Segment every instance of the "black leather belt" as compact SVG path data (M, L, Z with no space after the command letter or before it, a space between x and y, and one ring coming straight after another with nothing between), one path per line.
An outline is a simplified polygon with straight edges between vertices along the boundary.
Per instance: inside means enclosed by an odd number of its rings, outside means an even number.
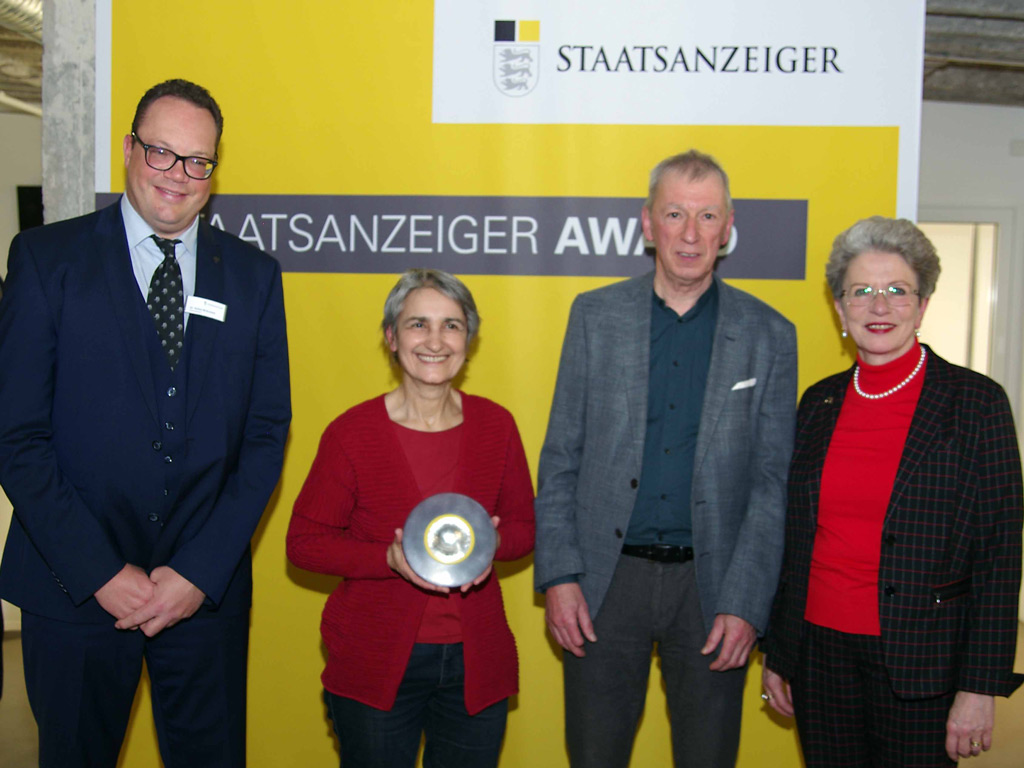
M694 551L692 547L656 544L652 545L636 545L624 544L621 551L623 555L647 559L652 561L668 563L680 563L689 561L694 558Z

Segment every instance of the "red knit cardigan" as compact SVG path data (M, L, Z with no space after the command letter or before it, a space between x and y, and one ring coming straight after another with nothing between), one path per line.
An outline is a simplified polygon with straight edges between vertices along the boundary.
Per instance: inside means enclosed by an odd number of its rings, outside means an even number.
M422 499L380 396L354 407L333 421L323 433L316 457L293 510L287 537L287 556L298 568L345 577L327 600L320 628L330 657L321 679L327 691L385 710L391 709L411 652L429 595L397 575L386 563L386 550L411 510ZM521 440L510 412L485 398L461 394L464 418L459 467L453 491L473 497L492 515L500 515L500 543L495 560L516 560L533 549L534 533L533 489ZM472 715L518 691L518 669L515 642L507 623L495 572L481 584L461 596L466 708Z

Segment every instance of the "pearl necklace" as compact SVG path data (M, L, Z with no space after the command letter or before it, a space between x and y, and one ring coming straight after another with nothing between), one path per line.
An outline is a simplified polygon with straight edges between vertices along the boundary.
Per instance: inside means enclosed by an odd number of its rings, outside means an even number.
M901 389L909 383L916 376L923 366L926 358L926 350L922 345L919 361L907 378L895 386L884 392L877 394L867 394L860 388L859 379L859 372L860 368L859 364L855 366L853 379L855 391L864 398L874 400L881 399L893 394Z

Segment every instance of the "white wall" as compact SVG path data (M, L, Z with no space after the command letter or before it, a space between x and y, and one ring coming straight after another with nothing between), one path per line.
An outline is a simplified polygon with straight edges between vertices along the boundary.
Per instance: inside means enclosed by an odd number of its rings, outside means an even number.
M0 190L0 275L6 276L8 245L18 230L17 186L41 185L41 139L42 121L38 118L26 115L0 113ZM11 519L11 504L0 490L0 553ZM3 607L5 628L16 629L20 627L20 617L12 606L5 603Z
M925 102L922 115L921 160L919 207L921 220L954 220L962 213L962 220L999 221L992 354L992 374L1006 389L1014 404L1018 435L1024 434L1024 378L1020 361L1024 358L1024 108ZM936 293L941 293L943 285L941 275ZM1024 597L1022 593L1021 612L1024 617Z
M6 276L8 245L18 230L17 186L33 185L38 186L42 184L41 155L41 138L42 122L40 118L28 115L0 113L0 183L0 276Z
M945 220L994 221L999 224L999 249L996 268L992 376L1003 384L1014 404L1019 433L1024 425L1024 379L1020 362L1024 356L1024 173L1024 108L925 102L922 115L921 156L919 207L921 220L938 220L937 213ZM943 282L940 276L937 293L942 291Z

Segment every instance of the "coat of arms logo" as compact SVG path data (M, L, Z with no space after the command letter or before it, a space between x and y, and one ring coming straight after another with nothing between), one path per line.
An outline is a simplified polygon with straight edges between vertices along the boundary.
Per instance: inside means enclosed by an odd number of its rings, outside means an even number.
M493 78L496 86L502 94L512 97L524 96L534 90L539 80L540 50L539 39L540 21L533 21L496 20L494 32Z

